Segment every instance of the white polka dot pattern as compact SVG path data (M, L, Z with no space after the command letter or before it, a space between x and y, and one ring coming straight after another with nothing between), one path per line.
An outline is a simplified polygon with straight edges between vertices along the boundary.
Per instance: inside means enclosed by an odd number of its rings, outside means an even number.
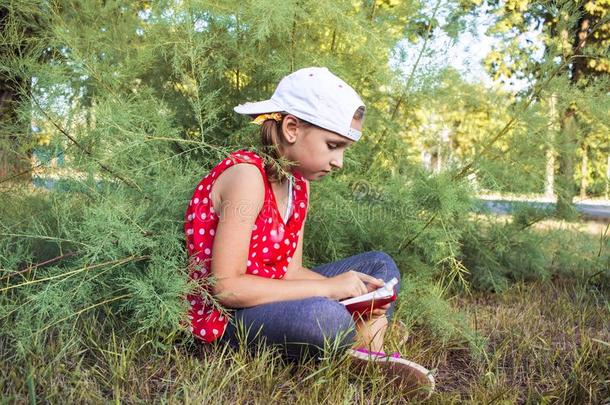
M210 275L214 239L219 218L214 211L210 194L214 183L224 170L238 163L254 164L260 171L265 181L265 200L263 206L252 227L248 258L244 265L246 273L261 277L280 279L285 276L297 245L308 203L305 181L299 173L294 172L295 184L292 197L294 203L291 215L285 224L280 215L270 184L267 179L262 159L251 151L239 151L232 154L211 170L196 187L186 210L184 227L190 262L190 277L194 280L204 279ZM228 320L219 309L206 305L200 295L187 295L190 305L189 315L190 324L189 329L197 337L205 342L211 342L219 338L224 333Z

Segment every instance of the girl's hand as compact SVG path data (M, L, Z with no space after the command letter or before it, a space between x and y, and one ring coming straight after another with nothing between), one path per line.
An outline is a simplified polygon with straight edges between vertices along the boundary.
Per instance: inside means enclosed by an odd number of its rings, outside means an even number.
M388 309L390 308L391 304L389 303L385 305L374 309L371 311L370 316L371 318L375 318L379 317L384 316Z
M379 318L384 317L388 309L390 308L391 304L389 303L385 305L377 308L376 308L369 312L367 312L360 314L356 318L358 322L363 322L361 321L367 322L370 320L374 320Z
M326 296L332 299L337 300L359 296L381 287L385 284L383 280L375 278L366 274L354 271L349 271L322 281L327 286Z

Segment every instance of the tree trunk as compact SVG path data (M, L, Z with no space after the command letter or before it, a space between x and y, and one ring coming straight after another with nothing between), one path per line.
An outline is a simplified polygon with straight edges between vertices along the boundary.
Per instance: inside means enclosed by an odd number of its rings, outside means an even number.
M554 171L555 169L555 153L552 147L553 146L549 146L546 153L546 170L545 191L544 193L546 197L555 197L554 191L555 175Z
M0 181L11 179L22 179L29 180L30 157L29 152L20 150L23 149L20 141L29 130L29 121L25 120L20 120L17 113L17 107L22 100L18 87L25 88L27 81L23 78L10 78L6 76L0 76ZM3 34L9 17L7 8L0 7L0 35ZM2 52L2 47L0 47L0 52Z
M579 127L575 107L571 106L563 113L558 152L559 167L556 192L557 198L556 214L559 218L572 219L576 218L576 212L572 204L573 198L576 194L576 189L574 181L574 162L576 158L576 151L579 132ZM586 45L591 27L592 16L583 9L583 14L579 19L576 27L576 33L573 39L572 45L573 53L576 57L572 60L571 67L571 82L573 86L579 86L585 84L580 80L586 78L589 72L585 58L581 56Z
M559 218L568 219L574 219L576 213L572 204L575 195L574 172L574 165L576 146L576 137L578 131L574 108L568 108L563 117L561 130L558 135L558 175L556 181L556 191L557 199L556 214Z
M606 180L606 184L605 197L606 199L610 198L610 155L608 155L607 162Z
M555 195L554 191L555 175L555 160L556 152L554 147L556 130L556 102L557 96L553 93L550 98L549 103L549 116L548 145L546 153L546 165L545 196L550 197L554 197Z
M583 14L579 20L573 45L574 55L582 55L589 39L589 35L593 24L594 17L582 10ZM589 59L581 56L573 59L572 64L572 75L571 80L573 84L578 84L580 80L591 76L591 71L588 64Z
M586 199L587 195L587 188L588 166L588 145L585 143L583 143L582 148L582 154L583 154L581 162L581 171L580 194L580 199L582 200Z

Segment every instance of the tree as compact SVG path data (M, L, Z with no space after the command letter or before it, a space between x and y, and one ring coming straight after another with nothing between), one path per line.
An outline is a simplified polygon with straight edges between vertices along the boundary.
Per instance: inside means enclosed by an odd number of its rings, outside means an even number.
M17 72L10 72L3 69L0 73L0 180L17 177L22 173L29 171L29 157L27 151L24 147L26 135L29 131L29 121L18 114L18 105L24 101L23 91L29 88L29 78ZM26 51L26 38L32 34L31 29L19 36L15 29L13 11L5 6L0 6L0 53L6 54L10 53L19 54Z
M2 328L2 341L17 345L21 354L44 347L31 344L35 332L43 344L52 330L55 337L70 333L73 322L107 317L105 326L151 333L152 341L161 342L179 332L179 320L184 311L181 295L195 287L187 283L182 225L185 203L203 174L232 148L254 146L253 128L231 110L237 103L269 97L280 78L292 70L310 65L325 65L355 87L368 102L367 126L372 133L387 122L387 88L399 80L389 64L392 50L419 3L371 2L291 2L279 7L274 1L141 3L114 1L48 2L42 0L32 5L19 1L9 3L12 10L28 11L31 6L48 19L31 39L28 54L0 53L0 63L14 77L29 77L33 86L22 93L19 105L49 135L51 144L62 146L66 152L66 174L47 192L18 189L0 196L0 255L5 279L0 313L12 328ZM365 219L362 213L349 232L320 246L314 237L305 251L316 260L338 257L359 246L384 243L382 237L364 240L361 245L348 241ZM430 262L455 251L453 238L443 251L437 244L423 242L446 236L433 234L420 244ZM408 232L403 224L418 225L418 218L399 216L392 222L391 245L395 248ZM349 187L354 177L339 177L330 183L346 202L355 206ZM311 235L324 233L328 227L312 219ZM366 146L353 152L352 162L358 162L367 152ZM30 22L22 16L14 22L20 33ZM338 220L331 223L336 227L346 226Z
M587 145L592 141L591 137L598 133L607 139L609 130L604 118L599 115L597 102L608 105L607 91L610 69L609 49L610 41L610 2L606 0L583 0L558 2L521 0L483 1L483 6L498 17L490 32L504 40L485 58L489 71L498 79L509 82L515 78L542 81L550 74L558 77L565 76L568 82L559 93L545 92L547 99L558 97L557 103L560 107L558 122L560 127L553 147L557 153L557 172L556 193L558 197L557 212L559 216L569 216L572 211L571 203L576 192L575 181L575 161L577 157L577 150L588 151ZM468 2L466 8L478 9L477 2ZM610 152L608 141L599 145ZM583 156L585 168L587 152ZM596 128L591 131L591 124Z

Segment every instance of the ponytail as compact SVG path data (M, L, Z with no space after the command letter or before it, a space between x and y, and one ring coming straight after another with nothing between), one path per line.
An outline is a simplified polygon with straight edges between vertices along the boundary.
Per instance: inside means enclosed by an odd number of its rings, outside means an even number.
M364 119L365 113L365 108L364 106L360 106L355 112L353 118L354 120L361 121Z
M279 148L284 140L282 126L284 116L282 116L282 121L277 121L270 119L265 120L261 125L261 143L265 154L271 158L271 162L265 163L265 170L268 177L271 182L280 182L284 180L289 169L289 165L281 157L279 153Z

